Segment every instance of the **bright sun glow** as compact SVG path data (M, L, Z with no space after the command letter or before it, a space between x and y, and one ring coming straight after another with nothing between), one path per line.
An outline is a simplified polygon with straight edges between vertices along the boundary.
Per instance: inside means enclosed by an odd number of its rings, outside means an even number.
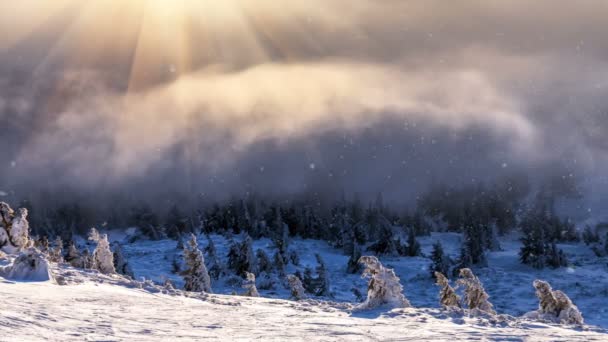
M312 25L310 17L321 18L324 12L317 1L292 1L285 3L267 0L223 0L219 1L199 0L57 0L49 1L24 0L17 2L0 2L0 31L7 34L0 35L0 51L9 50L34 36L44 34L57 36L46 51L39 68L49 67L58 61L71 65L129 65L131 90L159 79L186 74L203 65L223 64L237 67L262 63L271 59L289 60L294 51L293 46L314 45L312 37L307 36L306 25ZM282 32L278 28L289 22L302 29Z

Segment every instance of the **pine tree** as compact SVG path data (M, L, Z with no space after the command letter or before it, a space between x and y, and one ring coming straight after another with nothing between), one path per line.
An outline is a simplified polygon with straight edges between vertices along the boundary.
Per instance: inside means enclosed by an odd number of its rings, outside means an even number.
M464 268L460 270L460 279L458 279L457 283L465 288L464 299L468 309L472 310L477 309L490 314L496 314L491 303L488 301L489 297L478 278L473 273L469 268Z
M553 268L565 267L568 266L568 262L566 257L562 250L557 248L555 242L552 242L548 249L548 256L546 260L547 265Z
M397 246L394 237L393 227L384 219L379 221L378 220L379 226L375 227L377 231L372 234L377 237L377 241L368 247L367 251L371 251L378 255L396 256L399 254ZM370 225L371 230L374 225Z
M71 240L69 245L67 254L65 258L65 261L71 265L72 267L79 268L84 268L84 264L81 255L76 246L73 240Z
M273 269L273 264L270 259L266 252L262 249L257 249L256 253L258 272L262 272L271 273Z
M274 254L274 263L276 271L279 276L283 277L286 275L284 259L278 251Z
M28 213L27 209L21 208L15 212L6 202L0 202L0 249L1 249L8 253L15 253L24 249L30 245L29 232L29 223L27 219Z
M134 274L129 263L124 254L123 247L118 243L114 243L114 266L117 273L133 278L134 278Z
M241 252L243 263L243 272L256 273L257 269L256 261L253 250L253 243L251 237L247 234L245 238L241 247Z
M274 216L272 222L271 229L273 233L273 242L283 259L284 264L287 260L287 251L289 240L289 229L282 219L281 210L279 207L274 207Z
M256 263L252 247L252 241L250 236L246 235L244 241L240 244L233 242L231 245L230 250L228 256L228 265L230 269L234 271L237 275L241 276L245 276L246 272L253 273L255 274L257 270Z
M289 261L295 266L299 266L300 264L300 258L296 250L290 250L288 254L289 254Z
M289 283L291 294L291 298L295 300L299 300L306 299L306 296L304 288L302 283L299 277L295 275L289 274L291 275L287 275L288 285Z
M45 235L41 237L36 241L35 246L43 253L48 253L49 251L50 245L48 239L46 235Z
M211 283L209 275L206 268L203 254L199 249L196 237L193 233L187 247L184 251L184 258L187 268L182 274L185 282L184 289L185 291L196 292L204 292L211 293Z
M353 246L352 253L348 261L347 268L347 273L354 274L360 272L361 268L361 263L360 265L359 261L361 257L361 251L359 245L355 242L354 241Z
M440 293L439 298L440 296L440 303L443 308L449 308L454 307L461 308L460 297L456 294L455 289L451 287L447 278L440 272L435 272L434 277L436 280L436 284L441 287Z
M366 301L359 306L359 309L372 309L380 306L387 305L397 308L410 307L410 304L403 294L403 289L399 279L394 272L394 270L385 268L375 256L364 256L359 260L365 267L363 276L369 278L368 287L368 293Z
M304 269L304 273L302 278L303 286L307 292L312 294L316 294L316 280L313 276L311 267L307 267Z
M94 269L94 265L92 257L88 248L85 248L82 254L81 261L82 259L82 268L87 269Z
M254 297L258 297L260 296L258 291L256 287L256 278L254 274L252 273L247 272L246 277L242 285L242 287L246 290L243 296Z
M450 262L449 258L444 252L443 247L440 241L438 241L433 245L433 249L431 253L431 258L432 262L430 268L431 276L435 277L437 272L441 273L441 274L445 275L449 274Z
M218 279L225 273L224 266L217 255L217 251L214 243L212 238L208 235L207 237L208 243L205 249L206 258L208 270L209 275L214 279Z
M418 241L417 241L414 229L409 229L408 236L407 256L411 257L422 256L421 247Z
M92 256L92 268L95 269L104 274L108 274L117 273L114 267L113 254L110 249L108 238L106 234L99 234L95 228L91 229L90 239L96 242L97 244Z
M318 264L316 268L317 276L316 282L317 286L315 291L317 296L327 296L327 297L331 296L330 287L330 278L324 261L319 254L314 254Z
M63 241L62 241L60 236L58 234L53 244L53 248L50 249L49 254L49 261L57 263L61 263L64 261L63 256Z

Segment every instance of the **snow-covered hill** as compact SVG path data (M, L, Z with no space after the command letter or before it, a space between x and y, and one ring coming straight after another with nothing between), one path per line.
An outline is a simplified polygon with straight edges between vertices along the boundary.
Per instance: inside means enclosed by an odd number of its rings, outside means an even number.
M140 288L136 283L117 277L102 276L92 271L81 271L68 268L54 268L61 285L50 282L18 283L0 279L0 341L195 341L202 340L329 341L418 340L447 341L465 340L604 341L608 339L606 331L592 327L577 328L556 326L524 321L507 316L474 318L443 312L438 309L402 309L352 313L349 305L314 301L297 302L285 300L219 295L186 296L180 291L169 293L158 292L160 288L150 285Z
M546 280L556 289L564 291L582 311L586 323L608 328L608 258L599 258L583 243L560 244L559 247L565 251L571 263L571 267L539 270L520 263L518 254L521 243L517 235L501 238L502 251L488 253L488 267L475 268L475 272L481 279L498 313L520 316L537 308L538 303L532 283L536 279ZM356 303L357 299L351 290L354 288L365 294L366 282L359 274L348 274L345 269L349 258L323 241L313 240L291 239L290 249L296 250L300 258L299 266L287 265L287 272L303 271L306 265L314 269L316 265L315 254L320 254L325 261L331 280L332 301ZM140 241L123 245L137 280L143 277L162 283L165 278L171 279L179 288L183 283L181 277L172 273L172 262L178 252L175 240L168 239L157 241ZM428 271L430 260L425 257L381 257L383 264L394 269L401 280L406 296L416 308L438 308L438 289ZM433 233L428 237L419 238L424 253L428 256L435 241L441 241L447 253L453 258L458 258L462 235L454 233ZM213 292L221 294L241 293L241 282L233 283L221 279L212 281ZM226 264L229 242L222 235L211 235L219 255ZM259 289L262 296L278 299L289 298L289 292L280 285L270 290ZM253 241L254 250L263 249L271 255L277 250L268 238ZM199 244L203 249L208 242L205 236L199 236ZM112 240L123 240L125 236L116 234Z

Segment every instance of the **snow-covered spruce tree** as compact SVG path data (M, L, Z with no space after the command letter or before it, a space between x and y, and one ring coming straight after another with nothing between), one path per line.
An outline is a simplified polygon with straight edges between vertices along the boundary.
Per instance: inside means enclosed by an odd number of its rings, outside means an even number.
M77 248L73 240L71 240L69 245L65 260L68 263L73 267L78 268L84 268L83 260L82 259L81 254Z
M347 266L347 273L354 274L360 272L361 268L361 263L360 265L359 260L361 257L361 250L357 242L353 240L353 244L352 253L348 261Z
M116 273L114 266L114 259L112 251L111 251L108 239L107 234L99 234L95 228L92 228L89 237L89 239L97 243L96 247L92 255L92 263L91 268L95 269L104 274L109 274Z
M257 249L256 253L257 265L258 271L261 272L271 273L273 269L273 264L268 255L263 249Z
M464 268L460 270L460 279L458 279L457 284L464 287L464 300L469 310L474 310L476 309L491 314L496 314L491 303L488 301L489 297L480 281L469 268Z
M440 302L441 306L445 308L454 308L452 307L462 308L460 303L461 299L456 293L454 289L450 286L449 281L443 274L439 272L435 272L434 276L436 280L436 284L441 287L440 294L439 293Z
M284 277L286 274L286 266L284 262L284 258L281 255L279 251L277 251L274 255L274 268L276 269L277 273L280 277Z
M601 240L599 235L597 232L597 230L587 225L584 230L582 234L582 238L585 244L589 245L600 242Z
M134 274L128 261L125 255L122 247L120 243L114 243L114 266L117 273L133 278L134 278Z
M29 231L29 223L27 220L28 213L27 209L23 208L18 209L16 213L6 202L0 202L0 249L8 253L15 253L30 246Z
M295 300L299 300L306 299L306 295L305 290L301 281L300 278L295 275L291 274L290 274L288 275L287 276L287 280L290 288L291 294L291 298Z
M208 270L209 275L214 279L218 279L225 273L225 269L224 265L220 260L217 254L217 251L212 238L208 235L207 237L208 243L205 249L206 259L206 263Z
M211 293L211 282L205 263L203 254L199 249L196 237L193 233L184 251L184 259L187 269L182 272L185 284L184 289L185 291L196 292L204 292Z
M302 278L303 286L306 291L307 292L314 295L316 291L316 280L313 276L312 270L310 267L306 267L303 274Z
M234 271L236 275L245 277L246 272L255 273L257 272L256 267L256 262L252 246L252 238L247 234L244 240L241 244L234 242L231 245L228 256L228 265L230 269Z
M563 251L556 246L555 242L552 242L548 248L547 252L548 254L546 260L546 264L551 267L554 268L564 267L568 266L568 261Z
M407 256L412 257L421 256L422 254L420 245L416 238L415 231L413 228L410 228L408 234L407 248L406 250Z
M90 253L89 249L85 247L84 251L82 253L82 258L81 256L82 264L82 268L87 269L94 269L95 267L92 256Z
M388 221L383 217L374 217L379 213L373 213L369 215L372 223L369 226L370 234L377 238L376 242L370 245L366 250L373 252L377 255L397 256L399 255L397 245L394 236L393 228ZM380 225L375 226L376 222Z
M330 282L330 277L325 262L319 254L314 254L318 264L316 268L317 275L316 284L316 289L315 294L318 296L324 296L331 297Z
M431 277L435 278L437 273L438 272L444 275L448 275L451 263L449 257L445 253L442 245L440 241L438 241L433 245L433 249L431 253L431 260L432 262L430 266Z
M53 247L50 249L48 254L49 256L49 261L57 263L61 263L64 261L63 254L63 242L60 236L58 234L53 243Z
M293 249L288 252L289 261L295 266L299 266L300 264L300 258L296 250L294 249Z
M550 284L541 280L536 280L532 283L536 290L536 294L539 299L539 308L536 312L527 313L525 317L551 321L552 322L564 324L574 324L581 325L585 323L581 313L578 309L572 302L566 294L559 290L555 291L551 288Z
M285 263L287 260L287 251L289 240L289 229L287 225L283 220L281 213L281 209L279 207L275 207L271 225L272 237L273 242L278 251L283 258Z
M258 297L260 296L256 287L256 278L254 274L252 273L247 272L246 277L242 285L242 286L245 290L245 293L243 293L243 296L254 297Z
M50 245L47 236L43 236L38 239L37 239L35 243L35 247L44 253L48 253L50 248Z
M362 309L371 309L382 306L387 306L397 308L410 307L411 305L403 294L403 288L398 277L395 275L394 270L385 268L375 256L362 256L360 262L365 266L363 277L369 277L367 299L357 308Z

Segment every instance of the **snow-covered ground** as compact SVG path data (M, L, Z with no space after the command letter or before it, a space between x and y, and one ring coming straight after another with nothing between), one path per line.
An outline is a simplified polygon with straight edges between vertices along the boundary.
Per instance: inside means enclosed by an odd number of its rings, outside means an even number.
M273 289L259 291L264 298L253 298L230 295L243 292L238 283L232 283L226 278L213 282L214 294L204 295L166 289L151 282L134 281L117 275L106 276L93 271L78 270L64 265L50 264L55 281L17 282L0 278L0 341L94 341L255 340L363 341L378 340L416 340L449 341L462 340L541 341L608 341L608 274L606 260L597 258L582 244L560 245L567 253L574 266L566 269L538 271L520 264L517 255L520 244L514 236L502 241L503 250L489 254L489 267L476 269L498 312L498 316L470 317L466 314L438 309L438 289L428 275L428 258L381 258L384 265L394 268L404 287L405 294L415 308L389 310L357 311L352 309L357 303L353 288L365 293L366 281L359 276L345 273L347 257L322 241L293 239L289 248L297 251L301 259L300 265L287 265L288 273L317 265L313 254L320 253L329 268L333 298L318 298L299 302L288 300L289 292L279 284ZM581 327L556 325L530 321L517 317L539 306L531 282L537 278L548 280L554 288L564 290L580 308L588 325ZM182 283L181 277L171 273L173 258L179 253L174 240L140 241L123 246L138 280L145 277L161 284L168 277L179 287ZM449 254L456 257L460 243L458 234L435 234L420 239L425 255L430 254L431 244L440 239ZM213 239L219 254L225 260L229 241L215 234ZM262 248L273 254L274 248L268 239L254 241L254 249ZM112 235L111 240L125 240L125 235ZM200 237L200 248L207 245L206 237ZM11 263L7 258L1 265Z
M559 245L567 254L573 266L568 268L539 270L520 264L518 253L521 246L517 236L511 236L501 240L502 251L489 253L488 268L474 268L475 272L481 279L498 313L520 316L527 312L537 309L538 303L532 283L536 279L546 280L557 290L561 290L568 294L583 313L586 323L608 328L608 258L597 258L589 248L582 243L564 244ZM345 270L349 258L322 241L293 239L288 247L297 251L301 259L300 266L288 265L287 271L291 273L309 266L314 269L316 265L314 253L321 254L329 270L334 301L352 303L358 301L351 289L356 288L365 294L366 280L355 274L347 274ZM123 246L137 278L143 277L162 283L166 277L179 286L183 283L179 276L171 273L172 261L177 252L175 240L164 240L160 241L141 241ZM438 289L429 275L428 267L431 261L426 257L405 258L407 257L391 258L384 257L380 260L388 267L394 268L404 287L406 296L415 307L438 308ZM423 237L419 240L425 255L430 255L433 243L438 240L442 242L446 251L451 257L456 258L459 253L461 235L453 233L434 233L429 237ZM243 292L239 285L219 281L212 284L215 293L226 294ZM212 235L219 257L225 258L229 246L225 238L218 235ZM274 290L260 290L261 296L275 298L288 298L289 291L278 285ZM271 257L275 250L269 239L254 240L254 251L259 248L265 249ZM206 237L200 237L199 245L202 250L207 244Z
M54 273L59 275L59 285L51 282L16 283L0 279L0 341L193 341L204 340L239 341L252 340L277 341L346 341L413 340L452 341L464 340L537 341L607 341L607 331L592 327L577 328L548 325L506 317L490 318L471 318L434 309L401 309L353 313L349 309L351 305L313 301L296 302L286 300L220 295L197 296L189 297L179 291L166 294L151 286L138 288L135 283L116 277L101 276L95 273L55 267Z

